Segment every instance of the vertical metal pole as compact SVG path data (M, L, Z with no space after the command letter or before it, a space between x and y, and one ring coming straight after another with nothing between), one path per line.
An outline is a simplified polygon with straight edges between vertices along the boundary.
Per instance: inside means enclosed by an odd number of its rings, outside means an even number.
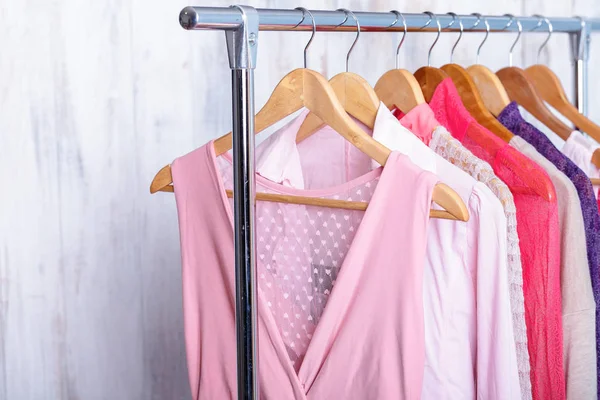
M589 48L591 37L591 26L583 19L581 19L581 28L580 32L571 34L571 43L573 51L575 67L575 83L574 87L575 91L575 100L577 108L582 114L587 116L588 112L588 70Z
M238 400L255 400L259 398L258 376L257 305L255 231L255 186L254 141L254 73L259 25L258 14L254 8L246 6L233 6L240 10L242 17L242 23L238 29L231 31L226 31L226 35L230 65L232 72L233 156L234 190L234 239L235 261L236 300L237 373Z

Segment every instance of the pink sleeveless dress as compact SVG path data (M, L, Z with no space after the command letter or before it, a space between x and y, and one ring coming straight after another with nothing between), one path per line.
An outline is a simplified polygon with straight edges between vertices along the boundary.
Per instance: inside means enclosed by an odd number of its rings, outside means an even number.
M257 176L257 191L369 202L367 212L268 202L257 202L257 254L259 363L261 399L337 399L420 399L424 365L423 270L432 193L437 177L415 166L406 156L393 152L385 166L331 188L320 190L300 190L287 187ZM204 146L176 160L172 166L181 237L186 350L193 399L236 399L235 297L232 206L224 191L232 187L232 166L228 156L215 157L212 141Z

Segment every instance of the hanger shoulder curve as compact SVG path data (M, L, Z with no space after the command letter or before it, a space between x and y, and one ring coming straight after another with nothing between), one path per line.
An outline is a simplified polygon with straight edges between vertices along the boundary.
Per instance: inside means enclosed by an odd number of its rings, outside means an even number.
M272 125L288 115L298 110L302 107L302 94L305 69L300 68L291 71L282 78L265 104L257 114L255 118L255 133L258 133ZM150 191L155 194L158 191L163 191L172 192L172 179L170 166L168 165L160 169L152 181ZM221 155L228 151L232 148L232 131L214 140L214 151L217 156Z
M255 133L258 133L274 124L286 116L291 114L302 108L302 95L304 75L307 70L302 68L298 68L285 75L276 86L266 103L256 115L255 120ZM218 156L232 149L232 131L214 140L215 154Z
M444 79L448 78L448 75L442 70L437 68L431 67L420 67L414 74L415 78L419 84L423 95L426 101L426 102L430 102L437 87Z
M159 191L168 192L173 192L171 167L170 165L166 165L157 172L151 183L150 188L150 193L153 194Z
M495 118L486 107L479 92L478 88L466 69L459 65L455 64L445 64L442 68L451 78L458 91L464 106L475 119L480 124L506 142L510 141L514 135Z
M344 72L334 76L329 82L335 93L338 99L344 107L346 112L370 128L374 127L374 123L380 103L379 99L374 90L365 79L354 73L348 72ZM297 142L304 140L323 126L323 121L313 111L307 115L300 128L297 135Z
M451 188L445 184L439 182L434 188L432 199L436 203L442 207L452 215L461 221L469 221L469 213L465 204L457 193Z
M497 71L496 74L502 83L512 101L516 102L523 107L538 120L564 140L568 140L567 139L573 130L565 124L559 119L549 110L528 78L523 70L517 67L507 67Z
M405 114L417 106L426 102L422 91L418 81L410 72L404 69L393 69L388 71L380 77L375 86L375 91L380 99L385 105L389 109L397 108Z
M596 141L600 141L600 126L595 123L581 113L569 100L559 79L551 69L544 65L537 64L525 69L525 74L530 80L540 95L540 97L554 108L565 117L579 129L585 132Z
M491 114L497 117L505 107L509 105L510 99L503 85L496 75L488 68L479 64L468 66L467 70L478 89L485 107L489 110Z
M541 98L554 107L556 107L552 104L560 105L558 104L570 104L565 92L559 79L547 66L538 64L529 67L524 70L524 73L536 89Z

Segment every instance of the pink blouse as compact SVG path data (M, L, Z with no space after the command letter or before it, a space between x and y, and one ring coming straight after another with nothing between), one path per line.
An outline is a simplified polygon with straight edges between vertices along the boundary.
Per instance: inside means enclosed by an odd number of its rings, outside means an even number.
M488 188L442 158L401 125L390 111L381 103L376 116L372 132L363 125L363 129L384 146L407 155L418 166L437 175L441 181L453 188L463 200L469 211L469 221L463 222L435 219L429 221L424 274L425 364L421 400L486 399L518 399L520 391L507 274L507 238L505 234L507 222L500 202ZM257 173L271 180L302 189L318 189L351 179L380 166L326 125L304 141L296 144L296 134L307 113L306 109L298 118L266 139L257 149ZM337 165L336 173L326 174L321 173Z
M518 235L516 208L513 196L508 187L497 177L488 163L476 157L448 132L435 118L434 112L426 102L415 107L405 115L398 109L394 110L394 115L399 118L402 125L412 130L412 132L423 140L429 142L429 147L444 158L487 186L502 203L506 219L507 259L510 299L513 321L514 339L516 347L517 360L521 390L522 400L532 400L532 395L529 352L528 352L523 289L523 274Z
M533 396L535 400L565 399L565 382L563 364L563 342L561 312L560 271L560 244L556 193L546 172L539 166L477 123L464 107L452 80L448 77L436 89L430 103L437 120L444 126L476 156L492 165L495 173L512 191L517 211L517 227L519 236L523 269L525 307ZM547 200L538 194L548 187L553 190L546 194Z
M257 176L257 191L369 202L367 212L259 201L256 206L257 228L258 334L261 399L283 400L292 399L420 399L424 365L423 271L432 192L438 178L416 166L405 156L393 151L385 166L323 190L300 190L287 187ZM212 141L204 146L174 161L172 168L181 237L186 348L191 388L194 400L236 399L236 347L234 319L234 258L231 202L224 191L232 186L232 166L229 156L215 157ZM321 175L336 174L329 169L321 171Z

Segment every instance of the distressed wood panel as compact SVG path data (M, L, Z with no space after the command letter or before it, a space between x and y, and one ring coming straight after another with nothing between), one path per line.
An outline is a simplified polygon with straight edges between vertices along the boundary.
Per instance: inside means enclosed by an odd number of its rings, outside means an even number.
M0 400L84 399L139 400L189 399L183 330L179 241L174 198L166 194L149 196L148 185L155 172L166 163L230 129L230 76L222 32L186 32L178 26L177 15L189 0L109 0L91 3L74 0L0 0L0 168L9 178L0 196ZM257 7L291 8L298 5L320 9L388 10L499 14L596 15L600 0L571 0L563 2L509 0L502 2L463 0L394 1L382 0L325 1L311 0L296 4L281 0L251 1ZM256 78L256 105L262 105L280 78L288 71L302 65L302 50L310 33L261 33ZM395 46L401 34L363 34L350 60L350 69L374 83L381 74L393 66ZM345 52L354 39L351 34L318 33L309 52L309 66L330 77L344 69ZM554 35L542 59L558 72L569 91L572 87L571 56L565 35ZM402 65L412 71L426 62L427 50L435 35L413 33L408 35L402 54ZM482 50L481 61L495 70L505 65L513 35L492 35ZM454 59L461 64L473 63L482 34L467 34L459 46ZM544 36L526 35L516 57L517 66L535 63L536 48ZM433 66L446 63L456 35L444 34L432 55ZM590 115L600 121L600 99L590 96ZM590 68L590 92L600 89L597 73ZM600 47L599 38L592 47L592 66ZM226 6L230 1L211 1L211 5Z

